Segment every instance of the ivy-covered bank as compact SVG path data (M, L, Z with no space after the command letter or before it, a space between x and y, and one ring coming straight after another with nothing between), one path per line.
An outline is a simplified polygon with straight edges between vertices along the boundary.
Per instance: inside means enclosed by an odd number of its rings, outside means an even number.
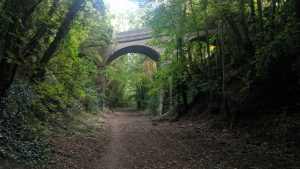
M96 80L98 73L94 60L101 59L96 50L110 42L112 34L112 29L109 18L106 14L106 10L102 1L68 0L54 0L44 1L38 0L20 1L0 0L0 109L0 159L13 159L28 164L38 164L48 159L49 149L48 140L53 128L58 127L65 120L83 113L99 114L100 95Z

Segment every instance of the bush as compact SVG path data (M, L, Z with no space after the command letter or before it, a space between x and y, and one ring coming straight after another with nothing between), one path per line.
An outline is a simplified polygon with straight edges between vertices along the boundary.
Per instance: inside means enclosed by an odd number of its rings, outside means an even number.
M274 40L257 50L255 57L253 58L250 66L251 68L244 80L247 94L246 104L248 104L251 109L257 112L264 112L289 106L295 104L300 97L299 82L299 64L297 64L297 60L299 60L300 32L299 25L294 25L292 26L287 26L286 30L277 36Z

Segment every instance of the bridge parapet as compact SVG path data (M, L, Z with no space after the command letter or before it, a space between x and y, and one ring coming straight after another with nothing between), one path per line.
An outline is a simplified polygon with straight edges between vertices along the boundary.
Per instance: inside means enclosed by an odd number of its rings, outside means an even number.
M149 29L145 28L144 29L134 30L133 31L121 32L117 34L117 43L122 43L134 41L146 39L150 39L151 38L150 31Z
M107 65L115 59L120 56L125 55L129 53L136 53L143 54L147 56L156 61L159 60L161 54L163 53L164 49L154 46L148 44L149 40L153 38L152 36L151 38L151 30L146 28L142 28L144 29L141 29L129 31L117 33L117 37L116 42L117 43L111 44L103 48L99 49L99 54L103 57L103 61L102 65L98 64L98 67L105 66ZM187 33L183 38L183 42L188 42L193 41L199 39L201 40L205 40L206 33L205 29L201 29L198 33ZM216 29L212 27L213 28L205 28L208 29L208 34L214 34L216 33ZM165 37L163 38L167 38L169 37Z

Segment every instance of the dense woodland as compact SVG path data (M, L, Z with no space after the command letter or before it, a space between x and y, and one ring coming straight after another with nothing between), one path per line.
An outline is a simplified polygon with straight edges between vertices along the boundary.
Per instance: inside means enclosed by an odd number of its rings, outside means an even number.
M263 117L284 116L298 117L300 102L300 1L296 0L174 0L156 1L152 0L138 1L142 12L136 16L129 14L130 30L145 27L151 28L154 39L150 44L165 49L159 61L155 62L145 56L138 54L129 54L112 62L105 70L107 84L106 95L102 95L102 90L97 80L100 73L95 63L103 60L97 50L115 42L114 35L118 30L114 30L111 22L112 16L108 14L104 3L100 0L0 0L0 158L9 159L32 165L41 163L47 160L48 148L47 135L54 126L59 126L64 119L79 115L83 112L100 115L107 109L118 107L133 107L146 112L156 118L168 118L177 120L188 114L210 114L220 117L230 129L238 128L247 121L256 121ZM205 32L204 36L200 36L200 32Z

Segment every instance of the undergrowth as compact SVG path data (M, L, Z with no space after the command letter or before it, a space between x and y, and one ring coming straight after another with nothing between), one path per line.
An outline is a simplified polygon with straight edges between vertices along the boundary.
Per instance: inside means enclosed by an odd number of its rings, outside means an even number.
M18 83L14 83L10 89L7 93L5 98L1 98L0 103L0 156L7 158L15 159L15 160L29 164L36 164L40 162L45 159L45 155L47 148L47 141L43 133L47 131L47 127L36 118L33 113L34 104L37 97L35 90L31 86Z

